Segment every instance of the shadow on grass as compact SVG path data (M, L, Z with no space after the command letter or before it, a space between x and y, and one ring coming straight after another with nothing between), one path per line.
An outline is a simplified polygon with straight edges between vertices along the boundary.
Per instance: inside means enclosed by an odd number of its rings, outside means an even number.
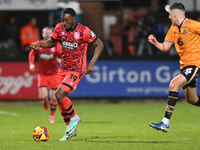
M152 140L147 141L137 140L101 140L100 138L104 139L108 138L113 139L120 138L133 139L136 137L130 136L125 137L127 136L120 137L122 136L116 137L100 137L96 136L98 137L94 137L83 139L79 139L78 141L92 142L91 143L93 142L96 143L94 142L99 143L176 143L176 141L162 141L164 140L160 141L154 141L156 140L152 141L154 140L150 141Z
M82 123L87 124L95 124L98 123L96 124L103 123L114 123L112 122L85 122L81 121L81 125Z
M90 142L105 143L177 143L174 141L117 141L111 140L105 141L107 140L102 141L98 140L99 141L95 140L91 141L89 140L85 140L85 142Z
M114 122L87 122L81 121L81 124L100 124L100 123L104 124L109 123L107 124L112 123ZM55 123L63 123L63 119L62 121L58 121Z

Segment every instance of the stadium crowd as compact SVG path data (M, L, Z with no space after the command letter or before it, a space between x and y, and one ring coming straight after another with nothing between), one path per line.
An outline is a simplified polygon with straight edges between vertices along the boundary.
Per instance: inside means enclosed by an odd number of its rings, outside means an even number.
M168 13L164 11L163 7L167 4L167 1L162 1L162 3L158 1L146 1L146 0L142 3L137 3L123 2L123 9L120 8L120 4L116 1L114 6L113 4L114 2L102 2L103 10L101 16L102 22L97 22L94 26L98 23L103 25L101 25L103 29L98 31L102 34L100 34L96 31L100 38L104 43L104 50L100 58L101 59L115 59L154 60L160 59L161 54L163 59L177 59L178 55L173 46L169 52L168 51L168 56L164 55L158 51L152 45L148 43L147 38L150 33L157 37L158 41L162 42L163 41L168 28L169 28L170 24L167 17ZM0 61L28 61L28 54L30 50L29 46L31 42L39 40L42 38L41 35L42 29L46 26L50 26L54 28L56 23L61 22L61 17L57 15L50 19L49 12L11 12L0 12L1 17L3 13L3 18L0 22L0 44ZM91 26L87 18L91 17L89 15L89 11L83 9L81 23L88 25L95 31L95 27ZM106 24L103 19L106 16L113 16L115 21L110 23L106 31L104 24ZM90 55L94 53L89 51L88 56L90 59ZM22 18L22 14L26 16ZM109 18L110 22L112 19ZM172 57L167 57L170 55Z

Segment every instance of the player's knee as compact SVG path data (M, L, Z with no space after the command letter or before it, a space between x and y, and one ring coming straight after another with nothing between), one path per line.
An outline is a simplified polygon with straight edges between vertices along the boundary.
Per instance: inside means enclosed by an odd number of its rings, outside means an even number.
M40 99L45 100L47 97L47 95L40 95L40 97L39 95Z
M172 84L170 84L169 87L169 91L174 91L172 90L176 87Z
M66 95L67 98L68 94L64 89L60 88L56 90L55 95L55 96L58 101L62 100Z
M172 91L177 91L178 89L178 87L176 86L177 85L172 82L170 82L169 86L169 90Z
M188 103L191 104L195 104L193 100L192 99L186 98Z
M62 100L65 96L67 96L65 93L65 91L59 90L57 90L55 94L55 96L58 101Z
M50 98L51 100L56 101L57 101L55 94L53 95L51 95Z
M55 96L58 101L62 100L61 96L60 95L58 91L57 93L56 91Z
M199 100L192 97L187 96L186 99L189 104L197 104L195 103Z
M196 94L192 93L193 94L189 93L191 94L187 93L189 94L184 94L186 95L186 99L189 104L196 104L199 100L199 98Z

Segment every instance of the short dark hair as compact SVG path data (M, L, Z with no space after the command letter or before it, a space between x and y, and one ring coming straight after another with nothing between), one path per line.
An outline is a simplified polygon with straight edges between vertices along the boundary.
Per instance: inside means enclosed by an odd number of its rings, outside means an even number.
M74 9L72 8L65 8L62 13L69 14L74 17L76 16L76 13Z
M175 9L179 9L185 11L185 8L183 4L181 3L176 2L172 4L169 8L170 10Z

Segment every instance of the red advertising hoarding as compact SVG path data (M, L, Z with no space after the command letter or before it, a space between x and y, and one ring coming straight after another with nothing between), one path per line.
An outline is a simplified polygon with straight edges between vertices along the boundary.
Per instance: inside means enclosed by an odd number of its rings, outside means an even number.
M36 63L36 70L32 72L32 71L29 70L29 66L28 62L3 62L5 63L0 63L0 100L4 100L8 99L13 100L35 99L39 99L38 95L37 78L38 72L37 68L38 68Z

